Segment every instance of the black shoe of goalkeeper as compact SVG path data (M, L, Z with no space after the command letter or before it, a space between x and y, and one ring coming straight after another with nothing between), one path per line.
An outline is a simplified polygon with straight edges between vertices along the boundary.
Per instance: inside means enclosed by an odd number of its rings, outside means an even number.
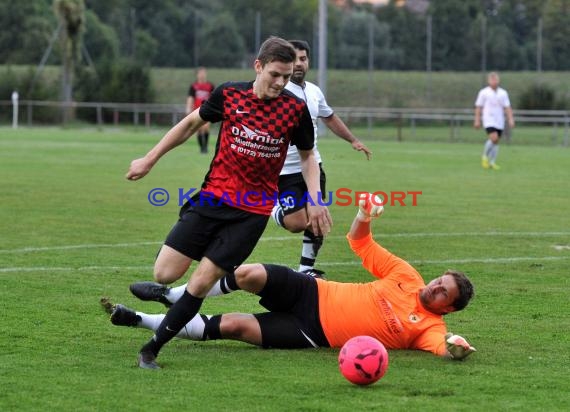
M163 304L167 307L172 306L172 303L166 299L166 295L169 289L167 286L154 282L150 282L139 282L131 284L129 288L132 294L141 300L146 301L155 301Z
M137 315L134 311L128 308L121 304L114 305L114 307L110 317L111 323L118 326L125 326L136 327L141 320L141 317Z

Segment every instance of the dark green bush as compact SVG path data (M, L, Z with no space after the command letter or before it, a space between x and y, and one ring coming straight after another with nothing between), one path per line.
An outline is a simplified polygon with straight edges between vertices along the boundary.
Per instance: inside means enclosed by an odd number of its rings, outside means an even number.
M556 94L553 88L545 83L533 83L520 95L519 107L520 109L529 110L551 110L556 108Z

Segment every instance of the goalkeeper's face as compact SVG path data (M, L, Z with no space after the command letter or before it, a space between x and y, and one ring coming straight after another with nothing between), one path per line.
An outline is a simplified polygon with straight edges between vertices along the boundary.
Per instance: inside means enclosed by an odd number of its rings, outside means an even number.
M305 50L300 50L296 49L296 59L294 65L293 75L291 77L291 81L299 85L303 85L305 77L308 71L309 65L309 59Z
M450 275L444 275L430 281L420 292L420 300L425 309L426 309L433 313L443 315L454 311L453 302L459 297L459 290L455 279Z

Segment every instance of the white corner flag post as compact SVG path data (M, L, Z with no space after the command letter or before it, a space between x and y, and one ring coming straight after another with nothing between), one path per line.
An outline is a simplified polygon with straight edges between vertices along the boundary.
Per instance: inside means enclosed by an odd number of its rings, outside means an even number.
M18 114L19 102L18 104L19 99L19 95L17 91L13 91L12 95L11 96L13 107L13 117L12 128L16 129L18 126Z

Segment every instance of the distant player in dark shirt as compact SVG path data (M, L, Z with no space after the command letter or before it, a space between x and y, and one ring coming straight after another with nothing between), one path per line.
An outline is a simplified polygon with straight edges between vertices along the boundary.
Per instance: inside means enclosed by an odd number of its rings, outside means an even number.
M184 142L207 122L221 122L214 158L206 175L200 191L181 208L179 219L170 232L156 259L154 271L155 280L164 284L172 283L184 275L194 260L201 261L190 277L185 293L170 309L151 340L141 348L138 360L140 368L158 369L156 358L162 346L172 339L198 312L204 298L218 280L244 262L252 251L265 228L278 193L278 179L290 144L297 146L301 157L303 174L310 197L317 200L320 189L319 179L320 171L313 152L314 140L313 124L305 102L283 88L292 74L296 53L292 46L282 38L272 37L263 43L254 65L256 76L255 82L226 83L215 89L210 98L171 129L147 155L132 162L126 177L130 180L137 180L145 176L164 154ZM329 232L332 221L327 209L317 203L308 207L309 223L315 234L323 235Z
M207 80L207 70L203 67L199 67L196 72L196 81L190 85L186 105L186 115L199 108L204 101L208 100L215 87L214 84ZM200 148L201 153L208 153L209 123L207 123L198 130L197 138Z

